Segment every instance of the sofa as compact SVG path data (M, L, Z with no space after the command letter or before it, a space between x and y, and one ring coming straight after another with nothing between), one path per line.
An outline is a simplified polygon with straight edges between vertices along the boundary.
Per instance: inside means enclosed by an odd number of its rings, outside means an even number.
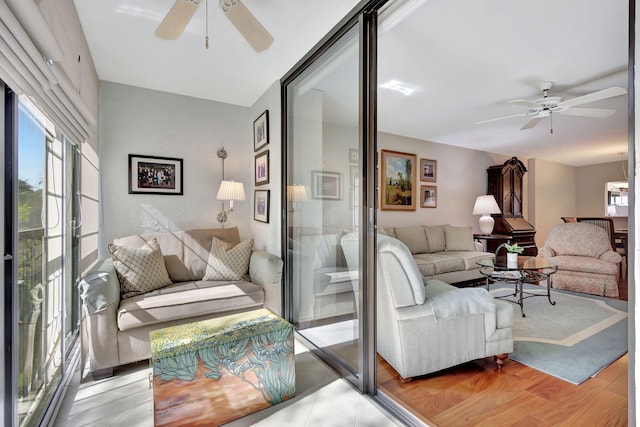
M406 382L415 377L439 371L462 363L481 358L495 356L499 367L513 349L513 307L511 303L494 299L485 287L459 288L437 279L426 280L417 265L408 247L398 239L379 234L377 241L377 351L398 373L402 381ZM353 234L342 237L342 245L349 265L357 259L358 245L357 236Z
M100 260L83 277L79 285L82 302L81 327L82 353L82 372L87 361L94 378L112 375L114 367L150 358L149 332L153 330L264 307L280 314L281 279L283 262L280 258L263 251L253 250L253 240L241 242L238 228L221 229L197 229L172 232L140 234L115 239L109 247L111 257Z
M474 241L472 228L467 226L455 226L447 224L430 226L422 225L403 227L386 227L379 230L379 235L386 235L402 241L409 249L422 276L426 279L437 279L450 284L462 285L480 281L484 281L485 277L480 272L477 262L486 258L495 259L495 255L489 252L485 252L481 243Z
M609 235L603 228L584 222L570 222L556 225L550 230L543 247L538 250L538 257L547 258L550 262L558 267L558 271L551 276L553 288L579 292L609 297L617 297L619 294L617 282L618 266L623 259L611 246L611 241Z

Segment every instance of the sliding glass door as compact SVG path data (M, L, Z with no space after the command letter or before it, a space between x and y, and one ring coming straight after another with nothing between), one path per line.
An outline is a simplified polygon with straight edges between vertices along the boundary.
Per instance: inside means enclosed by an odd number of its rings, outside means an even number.
M10 164L17 162L17 176L5 172L5 182L11 185L17 195L11 216L5 215L5 229L18 238L13 253L9 283L5 290L5 298L9 297L15 304L4 305L11 312L12 332L11 342L16 349L11 360L5 360L5 367L11 370L12 393L15 397L12 418L22 426L40 425L55 395L61 392L62 380L78 330L78 303L75 289L77 274L77 259L74 255L73 229L78 208L77 198L71 197L77 189L76 157L77 149L57 130L55 124L28 98L24 96L5 108L13 110L7 117L17 117L17 120L6 120L5 126L17 128L8 132L17 136L17 142L5 141L5 144L12 144Z

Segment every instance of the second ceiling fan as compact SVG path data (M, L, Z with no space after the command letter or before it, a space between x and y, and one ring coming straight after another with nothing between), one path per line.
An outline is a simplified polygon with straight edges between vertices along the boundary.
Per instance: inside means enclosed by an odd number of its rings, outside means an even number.
M260 52L269 48L273 41L273 37L240 0L219 0L219 5L224 14L256 52ZM207 0L177 0L155 31L155 35L161 39L170 40L174 40L179 38L202 2ZM207 48L208 46L208 34L207 36Z
M554 85L554 81L546 81L539 84L543 94L542 98L530 99L531 100L521 99L508 101L508 103L520 104L527 107L527 112L476 122L475 124L481 124L516 117L520 117L529 116L530 118L520 129L524 130L532 128L545 118L549 117L551 119L553 114L557 114L597 118L604 118L613 114L616 110L610 109L588 108L575 108L576 106L626 94L626 89L619 87L613 87L570 99L565 101L560 96L549 96L549 91ZM551 126L551 134L554 130Z

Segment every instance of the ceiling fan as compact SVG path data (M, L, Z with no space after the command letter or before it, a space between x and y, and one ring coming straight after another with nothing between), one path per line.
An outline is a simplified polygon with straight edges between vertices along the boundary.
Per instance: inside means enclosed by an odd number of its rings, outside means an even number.
M575 108L576 106L593 102L621 95L628 93L625 89L620 87L613 87L570 99L565 101L559 96L549 96L549 91L554 85L554 81L546 81L539 84L543 94L542 98L530 99L521 99L508 101L508 103L521 104L527 107L527 112L477 122L473 124L481 124L516 117L521 117L528 116L531 118L522 126L521 130L529 129L535 126L542 120L548 117L552 120L552 114L557 114L597 118L605 118L615 113L615 110L609 109L585 108ZM552 126L550 132L553 133Z
M269 48L273 41L273 37L240 0L219 0L219 6L225 15L256 52L260 52ZM203 0L177 0L155 31L155 35L161 39L170 40L174 40L179 38L199 7ZM205 45L208 49L208 12L207 15L207 32ZM208 0L204 0L206 2L208 10Z

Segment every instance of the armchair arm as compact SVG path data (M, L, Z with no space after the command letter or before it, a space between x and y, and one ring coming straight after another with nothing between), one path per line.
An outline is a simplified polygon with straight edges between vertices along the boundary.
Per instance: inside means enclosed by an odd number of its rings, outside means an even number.
M537 256L545 258L550 258L556 256L556 254L554 250L549 247L544 246L538 250L538 252Z
M265 251L259 251L257 250L252 252L249 268L249 274L252 282L262 286L265 294L264 306L277 314L281 314L281 285L283 262L281 258L269 253Z
M607 251L602 254L599 257L601 260L613 263L619 263L623 260L620 254L616 252L612 251Z
M93 372L119 365L117 337L117 311L120 301L120 284L111 258L97 262L85 275L78 285L82 302L81 334L82 360L82 370L88 356L91 370Z

